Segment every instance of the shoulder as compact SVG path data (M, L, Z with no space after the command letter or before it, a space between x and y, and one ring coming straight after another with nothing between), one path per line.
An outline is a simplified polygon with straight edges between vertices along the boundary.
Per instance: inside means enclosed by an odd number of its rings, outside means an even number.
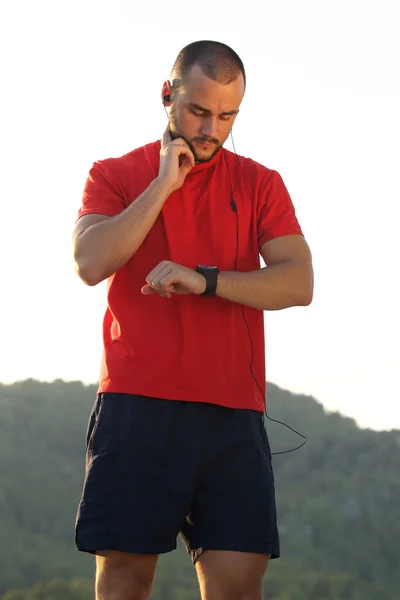
M224 155L229 168L235 175L235 178L240 175L245 180L247 185L251 184L257 187L261 185L262 186L280 177L279 173L275 170L267 167L251 158L236 154L228 150L224 149Z
M132 173L135 168L145 168L146 164L150 167L156 164L159 159L160 142L156 141L137 148L125 154L118 157L111 157L97 160L94 164L93 167L103 172L104 175L111 174L119 178L119 176L124 176L128 173Z

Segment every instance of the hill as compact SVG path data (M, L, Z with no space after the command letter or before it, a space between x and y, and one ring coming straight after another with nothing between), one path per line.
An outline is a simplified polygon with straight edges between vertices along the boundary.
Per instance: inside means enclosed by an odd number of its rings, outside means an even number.
M359 429L354 421L335 413L328 413L311 397L292 394L269 383L268 390L268 412L271 417L285 422L308 437L308 443L297 452L275 456L274 462L282 552L282 558L272 563L265 582L266 598L273 600L399 600L398 543L400 539L400 431L381 432ZM60 380L50 383L30 380L0 387L0 529L3 542L0 547L0 600L88 600L92 598L93 558L77 552L74 547L74 521L84 473L84 446L87 421L96 391L95 386L85 386L80 382L64 382ZM180 545L177 552L161 557L152 596L156 600L190 600L199 599L193 567ZM267 421L272 452L296 447L301 441L296 435L277 423Z

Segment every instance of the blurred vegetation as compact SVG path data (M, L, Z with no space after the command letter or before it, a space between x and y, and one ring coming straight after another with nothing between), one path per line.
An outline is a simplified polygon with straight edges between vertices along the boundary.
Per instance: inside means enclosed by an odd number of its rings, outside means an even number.
M272 418L284 421L308 437L308 442L299 452L273 457L275 474L282 553L281 559L271 562L265 581L265 599L270 600L400 600L399 544L400 538L400 431L380 432L359 429L354 421L335 413L329 414L311 397L292 394L269 383L268 390L268 412ZM85 386L80 382L64 382L59 379L50 384L30 380L8 385L0 385L0 574L0 600L93 600L94 558L76 551L74 544L74 522L83 482L86 425L96 391L95 386ZM199 594L194 570L180 542L176 552L160 557L152 595L152 600L199 600ZM272 452L296 447L302 440L279 424L266 421Z

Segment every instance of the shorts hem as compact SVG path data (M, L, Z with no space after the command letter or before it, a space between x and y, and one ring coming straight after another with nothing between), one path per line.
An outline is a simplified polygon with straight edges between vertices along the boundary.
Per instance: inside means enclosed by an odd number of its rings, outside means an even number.
M195 548L189 545L185 547L191 558L193 564L195 564L202 553L208 550L242 552L260 554L269 554L271 559L275 559L280 558L280 547L278 542L269 542L254 544L234 544L226 542L227 543L198 544L200 545Z
M147 543L139 544L141 543L132 544L134 543L123 543L95 542L85 543L85 541L80 541L75 544L78 551L92 554L96 554L97 551L117 551L135 554L152 555L164 554L176 550L176 544L167 546L165 545L150 545Z

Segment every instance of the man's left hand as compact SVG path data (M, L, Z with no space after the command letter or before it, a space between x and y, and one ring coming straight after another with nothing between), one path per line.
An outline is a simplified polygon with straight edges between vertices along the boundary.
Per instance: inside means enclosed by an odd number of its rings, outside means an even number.
M171 298L172 294L193 294L200 295L206 290L206 281L204 276L193 269L168 261L162 261L152 270L146 278L147 285L141 288L141 292L146 295L157 293L162 296L167 298Z

